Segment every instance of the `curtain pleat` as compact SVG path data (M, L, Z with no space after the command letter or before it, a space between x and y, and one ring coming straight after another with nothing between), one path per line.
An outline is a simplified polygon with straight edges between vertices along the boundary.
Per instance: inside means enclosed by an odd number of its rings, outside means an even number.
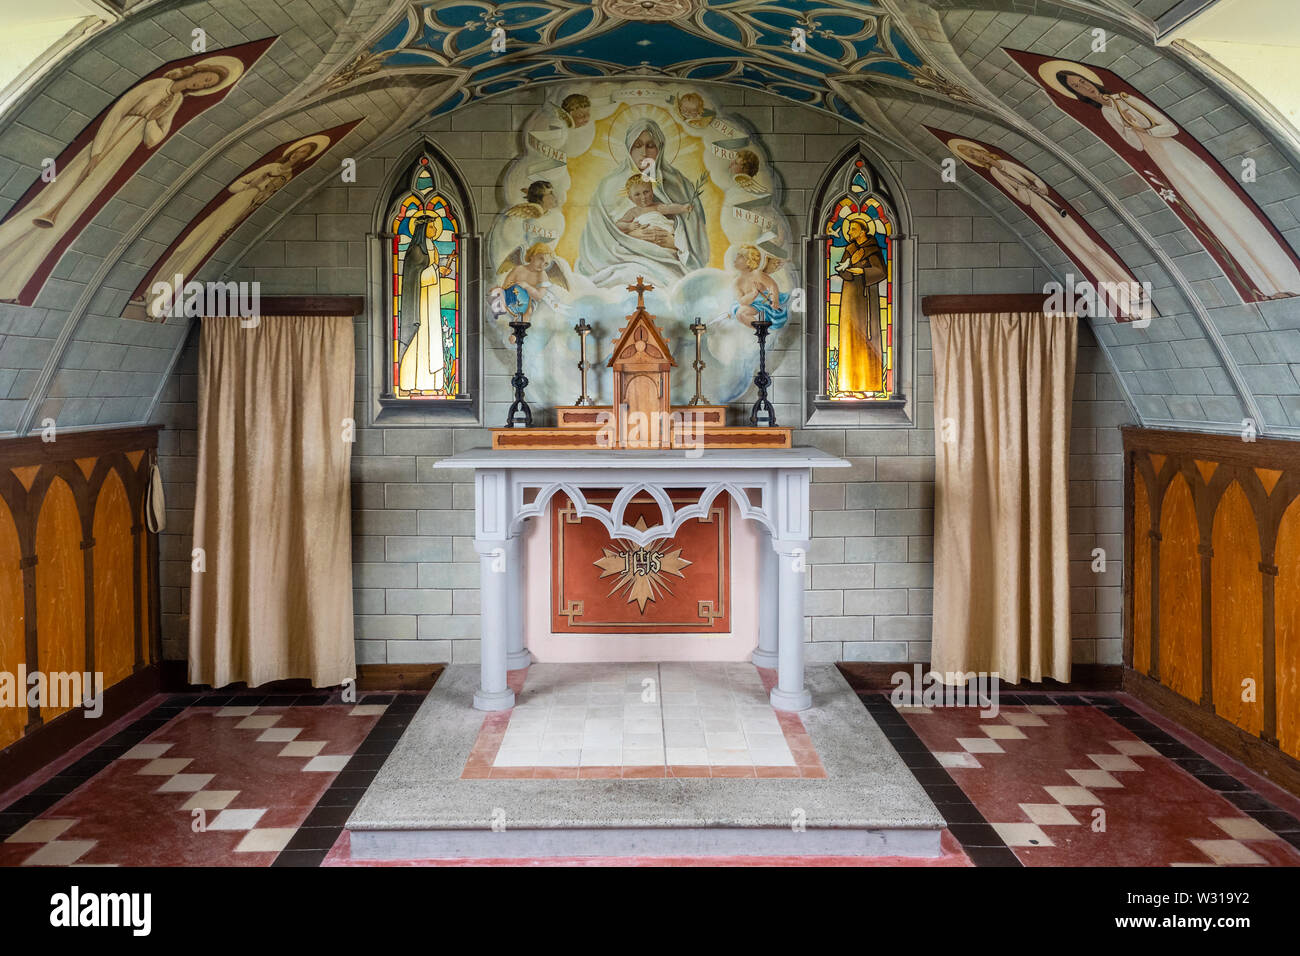
M354 334L352 321L332 316L263 316L256 327L243 328L237 316L203 319L199 364L198 457L194 520L195 569L192 574L189 645L189 681L219 687L239 680L254 686L280 679L308 678L314 686L332 686L355 676L352 591L349 463L354 390Z
M932 670L942 673L997 672L1004 681L1070 680L1069 540L1068 536L1069 434L1077 342L1077 320L1074 316L1016 313L932 315L936 449Z

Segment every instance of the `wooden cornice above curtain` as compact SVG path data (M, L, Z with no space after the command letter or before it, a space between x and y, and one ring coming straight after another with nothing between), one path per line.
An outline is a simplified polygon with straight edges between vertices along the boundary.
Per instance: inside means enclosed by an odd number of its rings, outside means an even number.
M992 313L935 313L930 316L933 348L936 455L933 630L931 666L938 673L997 672L1004 681L1070 680L1070 636L1068 526L1069 435L1077 343L1077 318L1065 315L1047 315L1039 310Z
M189 681L218 687L241 681L254 686L281 679L307 678L316 686L332 686L355 676L352 595L350 491L351 422L355 387L354 324L348 315L264 315L249 328L236 316L203 319L199 358L198 457L194 526L195 569L191 579Z

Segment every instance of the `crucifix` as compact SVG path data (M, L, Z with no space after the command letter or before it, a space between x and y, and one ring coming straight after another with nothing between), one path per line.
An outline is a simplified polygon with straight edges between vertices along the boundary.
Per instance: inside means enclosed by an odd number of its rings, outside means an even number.
M637 311L644 311L644 292L653 291L655 287L651 285L644 284L643 277L639 276L635 285L629 285L626 287L628 291L634 291L638 294Z

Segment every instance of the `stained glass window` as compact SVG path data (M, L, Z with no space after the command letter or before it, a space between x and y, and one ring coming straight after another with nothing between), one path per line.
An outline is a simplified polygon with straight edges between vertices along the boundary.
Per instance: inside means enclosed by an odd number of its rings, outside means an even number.
M438 190L433 162L424 154L410 167L409 187L392 205L389 218L389 279L391 283L391 395L405 400L434 400L461 397L463 352L461 237L460 218L452 203Z
M845 165L824 220L823 328L822 351L824 355L822 393L828 399L843 401L875 401L896 398L897 349L895 315L897 285L895 243L898 231L888 194L865 161L857 157Z

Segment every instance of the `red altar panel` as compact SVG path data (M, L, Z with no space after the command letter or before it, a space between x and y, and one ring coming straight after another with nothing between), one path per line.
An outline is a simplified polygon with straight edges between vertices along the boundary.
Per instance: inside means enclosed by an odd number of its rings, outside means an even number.
M624 539L611 540L604 526L593 518L579 518L567 496L557 495L551 503L551 626L554 633L633 635L668 633L730 633L730 501L725 495L715 500L706 519L687 520L672 538L657 540L642 549ZM640 529L662 523L658 504L648 494L634 499L626 509L625 522ZM585 491L588 502L609 508L615 492ZM698 491L684 490L669 492L676 507L698 500Z

